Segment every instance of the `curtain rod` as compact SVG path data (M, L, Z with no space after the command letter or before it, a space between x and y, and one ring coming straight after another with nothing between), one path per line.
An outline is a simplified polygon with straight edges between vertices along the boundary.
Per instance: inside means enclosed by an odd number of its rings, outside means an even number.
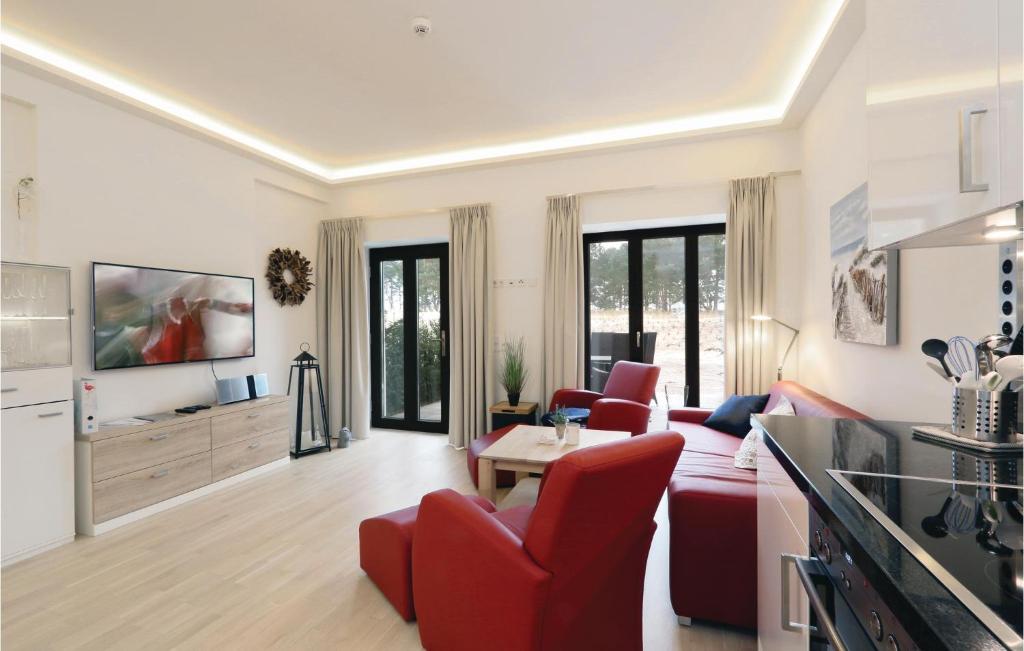
M563 196L592 196L643 191L668 190L719 184L731 180L727 178L719 178L675 184L652 185L592 190L583 192L548 195L547 199ZM449 212L451 209L467 205L490 205L486 202L476 202L478 203L463 204L411 210L375 215L363 215L367 219L391 219ZM796 169L773 172L766 175L776 178L800 175L802 170Z
M476 203L460 204L423 209L417 209L398 212L375 215L364 215L364 218L369 220L386 219L391 219L424 215L431 214L449 213L451 209L467 206L485 205L490 206L490 202L474 202Z
M591 190L573 193L564 193L546 196L547 199L573 195L582 197L643 191L657 191L714 185L729 182L730 178L717 178L673 184L662 184L601 189L597 190ZM778 178L800 175L802 170L796 169L768 173L766 176Z

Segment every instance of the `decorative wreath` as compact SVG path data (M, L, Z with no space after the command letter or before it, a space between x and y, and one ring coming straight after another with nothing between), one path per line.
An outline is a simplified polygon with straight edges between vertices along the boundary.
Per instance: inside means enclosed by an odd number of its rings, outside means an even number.
M313 284L310 280L311 272L311 262L297 250L276 248L270 254L268 260L268 266L265 276L274 299L281 305L301 305ZM287 281L286 271L290 272L293 278L292 282Z

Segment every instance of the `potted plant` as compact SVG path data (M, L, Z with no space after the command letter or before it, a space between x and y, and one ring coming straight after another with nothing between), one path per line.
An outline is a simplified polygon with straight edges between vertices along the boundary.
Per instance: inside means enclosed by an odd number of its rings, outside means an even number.
M567 413L564 407L560 405L557 405L551 419L555 426L556 433L558 440L562 440L564 438L566 426L569 420Z
M520 396L528 378L528 372L525 361L525 343L522 337L506 340L503 345L503 350L500 381L506 392L509 405L514 407L519 404Z

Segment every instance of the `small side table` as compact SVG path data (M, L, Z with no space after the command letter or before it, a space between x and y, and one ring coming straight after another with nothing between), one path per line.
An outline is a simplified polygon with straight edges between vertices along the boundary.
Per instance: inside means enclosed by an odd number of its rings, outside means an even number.
M492 431L509 425L516 424L536 425L538 403L521 401L516 406L512 406L505 400L489 407L488 411L491 415L491 427Z

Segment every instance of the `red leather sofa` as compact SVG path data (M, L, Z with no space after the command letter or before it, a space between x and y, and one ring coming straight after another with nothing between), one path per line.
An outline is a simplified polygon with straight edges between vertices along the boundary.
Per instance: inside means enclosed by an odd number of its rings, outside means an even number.
M685 441L675 432L660 432L572 452L547 467L536 506L522 506L494 513L450 489L425 495L417 512L412 557L412 585L421 641L425 649L449 651L487 649L642 650L642 614L645 567L655 528L654 515Z
M670 587L674 612L682 618L708 620L753 629L757 622L756 499L756 471L735 468L732 462L743 439L706 427L702 424L712 411L690 408L669 411L669 428L682 434L687 442L668 487L670 531ZM797 415L836 418L867 418L862 414L791 381L782 381L773 385L765 412L770 411L784 394L790 400Z

